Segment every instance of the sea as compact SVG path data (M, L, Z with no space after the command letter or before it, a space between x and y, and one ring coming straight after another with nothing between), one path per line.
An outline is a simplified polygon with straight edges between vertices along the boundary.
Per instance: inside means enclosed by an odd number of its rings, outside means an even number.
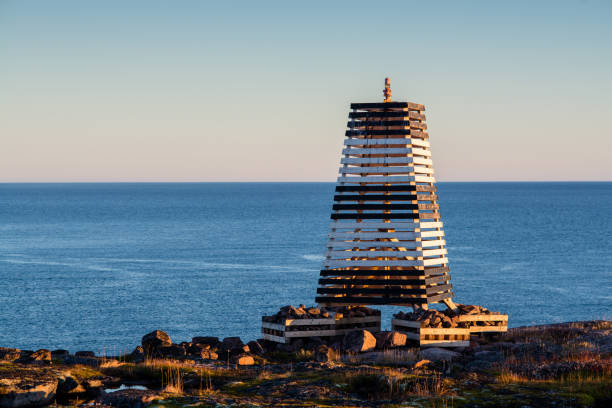
M334 183L77 183L73 184L0 184L0 346L34 349L88 350L108 355L131 351L145 334L156 329L167 331L174 341L187 341L194 336L241 336L244 341L260 337L261 315L272 314L284 305L313 304L330 221ZM510 315L510 326L612 318L612 182L506 183L438 183L438 188L456 302L481 305ZM383 307L383 327L389 328L391 315L401 307Z

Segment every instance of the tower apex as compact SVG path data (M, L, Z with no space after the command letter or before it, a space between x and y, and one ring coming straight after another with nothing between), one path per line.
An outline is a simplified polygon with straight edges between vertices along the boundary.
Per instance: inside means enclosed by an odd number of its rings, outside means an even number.
M384 98L384 102L391 102L391 93L392 93L390 85L390 79L391 78L387 77L385 79L385 87L383 91Z

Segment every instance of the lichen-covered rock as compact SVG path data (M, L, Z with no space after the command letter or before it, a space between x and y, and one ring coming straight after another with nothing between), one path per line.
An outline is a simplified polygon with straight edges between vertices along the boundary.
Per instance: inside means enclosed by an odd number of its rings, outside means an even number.
M40 367L38 368L18 368L10 372L5 372L0 380L0 407L5 408L16 408L48 405L55 398L58 382L58 373L47 368Z

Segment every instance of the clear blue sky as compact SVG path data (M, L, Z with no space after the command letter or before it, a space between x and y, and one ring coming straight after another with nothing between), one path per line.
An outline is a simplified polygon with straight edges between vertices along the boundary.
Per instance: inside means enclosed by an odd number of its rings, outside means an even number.
M384 76L391 76L394 100L406 100L426 104L436 176L441 180L612 180L612 1L570 1L365 2L107 1L0 1L0 181L332 181L336 177L350 102L381 101Z

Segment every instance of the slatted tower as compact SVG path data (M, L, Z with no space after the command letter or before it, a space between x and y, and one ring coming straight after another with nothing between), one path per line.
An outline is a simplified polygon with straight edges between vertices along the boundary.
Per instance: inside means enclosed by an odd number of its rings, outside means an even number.
M316 302L326 306L343 305L399 305L426 308L428 304L443 302L454 310L446 246L437 197L437 192L423 105L409 102L392 102L389 78L385 82L385 100L381 103L352 103L334 199L331 225L326 255L317 292Z

